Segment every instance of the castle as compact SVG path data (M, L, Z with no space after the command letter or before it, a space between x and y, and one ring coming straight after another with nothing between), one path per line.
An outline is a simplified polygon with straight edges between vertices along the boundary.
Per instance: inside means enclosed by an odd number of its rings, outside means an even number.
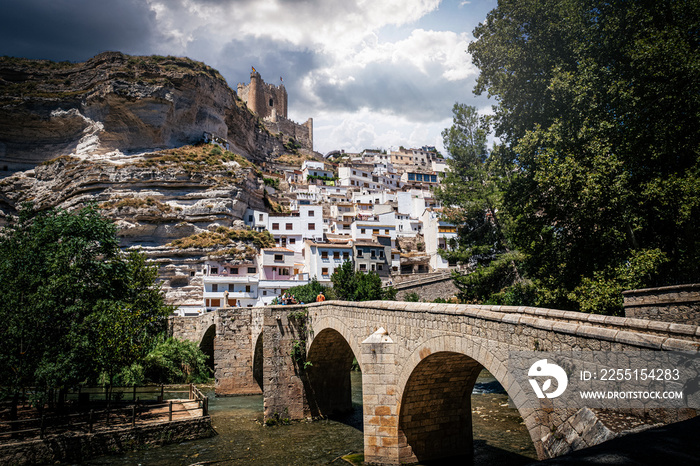
M262 119L264 126L273 134L281 134L286 142L293 140L300 144L302 148L313 151L313 121L310 117L305 123L300 124L288 119L288 95L283 83L278 86L266 83L262 79L260 73L253 68L250 75L250 84L239 83L237 87L237 93L240 99L244 101L249 109Z

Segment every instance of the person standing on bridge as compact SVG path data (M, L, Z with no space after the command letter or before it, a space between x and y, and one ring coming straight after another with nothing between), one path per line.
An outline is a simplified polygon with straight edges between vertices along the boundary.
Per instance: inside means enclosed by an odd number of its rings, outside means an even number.
M324 292L319 292L319 293L316 298L316 302L321 302L325 301L325 297L323 293Z

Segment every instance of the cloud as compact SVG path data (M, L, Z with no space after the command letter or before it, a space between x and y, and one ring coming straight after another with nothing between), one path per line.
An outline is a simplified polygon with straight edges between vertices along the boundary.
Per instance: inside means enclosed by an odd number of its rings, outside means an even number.
M247 82L251 66L255 66L267 83L278 84L281 76L288 91L290 117L300 123L312 116L316 124L318 148L322 150L367 146L438 145L435 141L451 117L451 107L456 100L483 107L489 104L484 97L474 98L471 93L477 73L466 50L472 38L467 32L483 18L488 1L452 3L438 0L33 0L4 0L0 6L0 54L63 60L84 60L104 50L119 50L126 53L188 56L217 68L235 90L237 82ZM481 16L471 18L477 9Z
M32 58L81 61L107 50L117 50L129 53L147 53L158 40L155 14L147 5L137 0L58 0L51 2L43 0L3 0L0 10L0 41L2 54Z

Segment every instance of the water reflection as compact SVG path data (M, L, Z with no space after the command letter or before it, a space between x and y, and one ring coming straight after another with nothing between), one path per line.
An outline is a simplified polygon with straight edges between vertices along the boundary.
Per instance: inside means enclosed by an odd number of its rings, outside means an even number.
M91 465L178 465L207 464L252 466L346 464L341 457L350 453L363 453L361 374L352 373L353 397L353 412L333 419L308 423L302 422L286 426L266 427L262 425L262 396L246 396L214 398L210 392L210 412L213 424L219 435L212 438L128 453L123 455L97 458L83 463ZM518 412L508 406L508 397L492 376L484 371L478 380L472 397L474 442L475 448L474 464L528 464L535 456L535 452Z

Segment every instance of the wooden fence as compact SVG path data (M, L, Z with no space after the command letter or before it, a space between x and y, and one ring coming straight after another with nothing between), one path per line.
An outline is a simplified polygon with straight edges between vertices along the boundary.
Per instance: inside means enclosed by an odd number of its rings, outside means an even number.
M12 421L0 418L0 441L9 439L23 439L70 432L92 433L97 429L119 427L132 427L145 423L171 421L175 418L208 416L208 399L195 385L190 385L188 390L165 390L164 386L154 387L114 387L109 392L99 388L84 388L66 393L61 408L57 410L42 409L40 416L38 410L29 411L37 416ZM178 399L164 400L165 393L188 393L188 399ZM26 409L20 412L28 413Z

